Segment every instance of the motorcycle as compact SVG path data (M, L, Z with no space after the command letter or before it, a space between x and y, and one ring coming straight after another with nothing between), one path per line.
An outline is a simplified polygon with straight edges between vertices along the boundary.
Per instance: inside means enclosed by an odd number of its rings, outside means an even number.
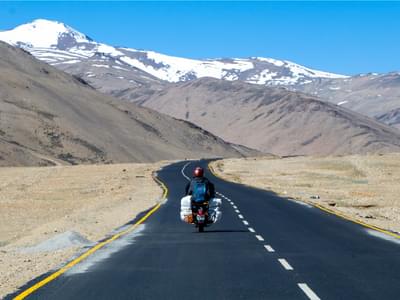
M181 199L181 206L180 217L183 222L196 225L198 232L203 232L205 227L210 226L215 223L221 219L222 215L220 208L222 202L221 199L212 198L208 201L204 202L200 204L192 203L191 196L186 196Z

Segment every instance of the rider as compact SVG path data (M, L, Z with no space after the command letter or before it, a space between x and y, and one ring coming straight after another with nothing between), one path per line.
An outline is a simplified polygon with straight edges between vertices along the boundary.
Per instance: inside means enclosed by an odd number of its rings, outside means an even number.
M209 181L204 175L204 170L200 167L196 167L193 174L193 177L186 187L185 192L186 195L191 195L192 209L196 209L200 205L205 204L203 203L210 200L210 199L215 197L215 189L214 184Z

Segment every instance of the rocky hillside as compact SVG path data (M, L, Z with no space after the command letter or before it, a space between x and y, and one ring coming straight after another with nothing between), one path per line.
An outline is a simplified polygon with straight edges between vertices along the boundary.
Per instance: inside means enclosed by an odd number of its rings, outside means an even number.
M378 74L374 73L355 76L349 78L339 79L322 79L308 84L291 87L292 90L301 91L318 97L325 101L331 102L360 113L377 119L384 122L389 125L397 124L396 122L392 123L391 118L382 118L382 115L391 114L391 111L400 109L400 73L395 72L384 74Z
M0 165L37 165L122 162L139 162L190 157L240 156L247 149L228 144L209 133L187 122L177 120L148 109L119 101L98 92L81 79L71 76L37 60L29 53L0 42Z
M400 108L389 111L390 112L386 113L381 115L378 115L376 118L380 121L384 123L397 128L400 129Z
M173 85L160 92L156 92L146 99L141 98L141 104L177 118L183 119L193 122L228 141L245 145L266 152L282 155L302 155L315 154L319 155L336 154L400 151L400 132L374 120L339 106L321 101L317 98L305 94L287 91L286 89L257 86L241 82L231 82L207 78Z

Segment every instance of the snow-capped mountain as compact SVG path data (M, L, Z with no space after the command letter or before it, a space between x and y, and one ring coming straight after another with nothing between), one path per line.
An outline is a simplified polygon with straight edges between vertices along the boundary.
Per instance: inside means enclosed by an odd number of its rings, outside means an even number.
M87 36L60 22L39 19L30 23L19 26L12 30L0 32L0 40L21 48L32 53L37 58L53 65L61 64L65 63L70 64L76 63L93 56L97 53L118 54L114 47L110 47L104 44L95 42Z
M27 24L19 26L12 30L0 32L0 39L8 43L22 48L28 51L36 57L50 64L73 73L76 68L80 68L80 74L90 82L96 82L95 77L107 70L107 73L115 73L114 80L118 79L134 85L138 83L137 79L150 80L158 79L169 82L179 82L188 81L203 77L210 77L232 81L239 80L254 84L271 85L296 85L309 83L322 78L343 78L347 76L313 70L288 61L257 57L248 58L218 59L197 60L170 56L150 51L115 47L97 42L85 35L60 22L39 19ZM84 63L86 68L77 67Z

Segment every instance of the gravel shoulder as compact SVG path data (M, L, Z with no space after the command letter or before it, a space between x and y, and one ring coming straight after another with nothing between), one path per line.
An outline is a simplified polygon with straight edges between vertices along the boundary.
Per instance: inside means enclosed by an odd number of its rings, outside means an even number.
M67 166L23 168L0 168L0 299L10 293L30 280L63 264L85 246L85 242L95 242L103 238L115 229L134 219L137 214L156 204L162 196L162 190L152 178L152 172L167 164L161 162L154 164L130 164L75 166ZM53 247L56 243L60 245L57 249Z
M400 154L372 155L356 155L336 157L293 157L285 158L271 157L236 159L229 159L213 162L212 166L218 175L228 180L272 191L282 196L315 203L345 214L359 220L395 232L400 232L400 175Z

